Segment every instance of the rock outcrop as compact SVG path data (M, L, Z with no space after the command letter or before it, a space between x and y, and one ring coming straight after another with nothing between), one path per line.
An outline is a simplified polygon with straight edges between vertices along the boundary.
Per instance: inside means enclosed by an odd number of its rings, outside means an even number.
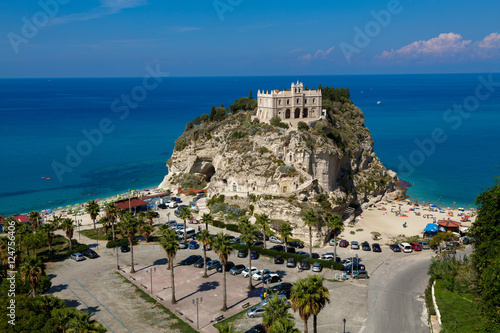
M356 209L365 201L386 196L393 198L402 197L402 191L395 187L399 180L394 172L386 169L373 151L373 143L369 131L364 125L364 118L361 111L351 103L337 105L325 116L311 123L310 127L302 125L301 130L294 128L287 129L252 121L252 112L241 112L229 115L223 120L216 122L207 121L187 129L177 141L172 157L167 162L169 172L161 184L161 188L174 190L184 186L183 179L188 175L195 175L207 188L207 196L223 194L228 198L235 196L245 198L255 206L255 213L266 213L272 219L289 221L295 225L293 236L308 242L308 231L300 217L304 209L318 207L317 194L324 194L333 211L342 214L349 207ZM319 225L314 237L314 243L323 242L329 232Z

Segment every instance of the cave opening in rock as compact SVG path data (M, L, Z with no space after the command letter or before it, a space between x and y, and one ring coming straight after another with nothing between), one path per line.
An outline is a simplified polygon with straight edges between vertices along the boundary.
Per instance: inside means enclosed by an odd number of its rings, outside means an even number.
M216 172L216 171L213 165L211 163L201 170L201 173L205 175L205 180L206 182L210 182L211 179Z

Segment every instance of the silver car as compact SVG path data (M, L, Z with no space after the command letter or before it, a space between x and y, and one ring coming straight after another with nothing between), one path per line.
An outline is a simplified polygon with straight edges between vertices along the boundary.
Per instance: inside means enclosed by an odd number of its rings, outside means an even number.
M323 266L319 263L314 263L312 266L312 271L315 272L321 272L323 270Z
M85 260L85 257L79 252L75 253L72 253L70 256L70 258L76 261L81 261Z
M247 312L247 316L250 318L258 317L263 316L263 315L265 311L261 306L257 306L253 308L248 310Z
M423 241L418 243L421 245L422 249L430 249L430 247L428 243Z
M357 241L353 241L351 244L351 249L356 249L356 250L360 249L359 243Z

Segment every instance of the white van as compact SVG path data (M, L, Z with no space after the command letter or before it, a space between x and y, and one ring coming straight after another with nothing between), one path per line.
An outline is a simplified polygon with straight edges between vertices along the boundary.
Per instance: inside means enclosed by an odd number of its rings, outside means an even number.
M177 203L175 201L171 201L168 205L169 208L175 208L177 207Z
M402 251L406 253L410 253L414 251L413 250L410 244L406 243L402 243L398 246L400 246Z
M186 228L186 236L187 238L191 238L196 234L196 230L193 228ZM178 235L184 238L184 230L183 228L177 231Z

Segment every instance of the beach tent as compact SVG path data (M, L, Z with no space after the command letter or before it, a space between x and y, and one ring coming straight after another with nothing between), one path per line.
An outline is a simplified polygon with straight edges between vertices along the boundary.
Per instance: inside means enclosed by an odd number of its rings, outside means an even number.
M433 237L433 236L437 235L439 225L433 223L429 223L424 229L424 234L429 237Z

